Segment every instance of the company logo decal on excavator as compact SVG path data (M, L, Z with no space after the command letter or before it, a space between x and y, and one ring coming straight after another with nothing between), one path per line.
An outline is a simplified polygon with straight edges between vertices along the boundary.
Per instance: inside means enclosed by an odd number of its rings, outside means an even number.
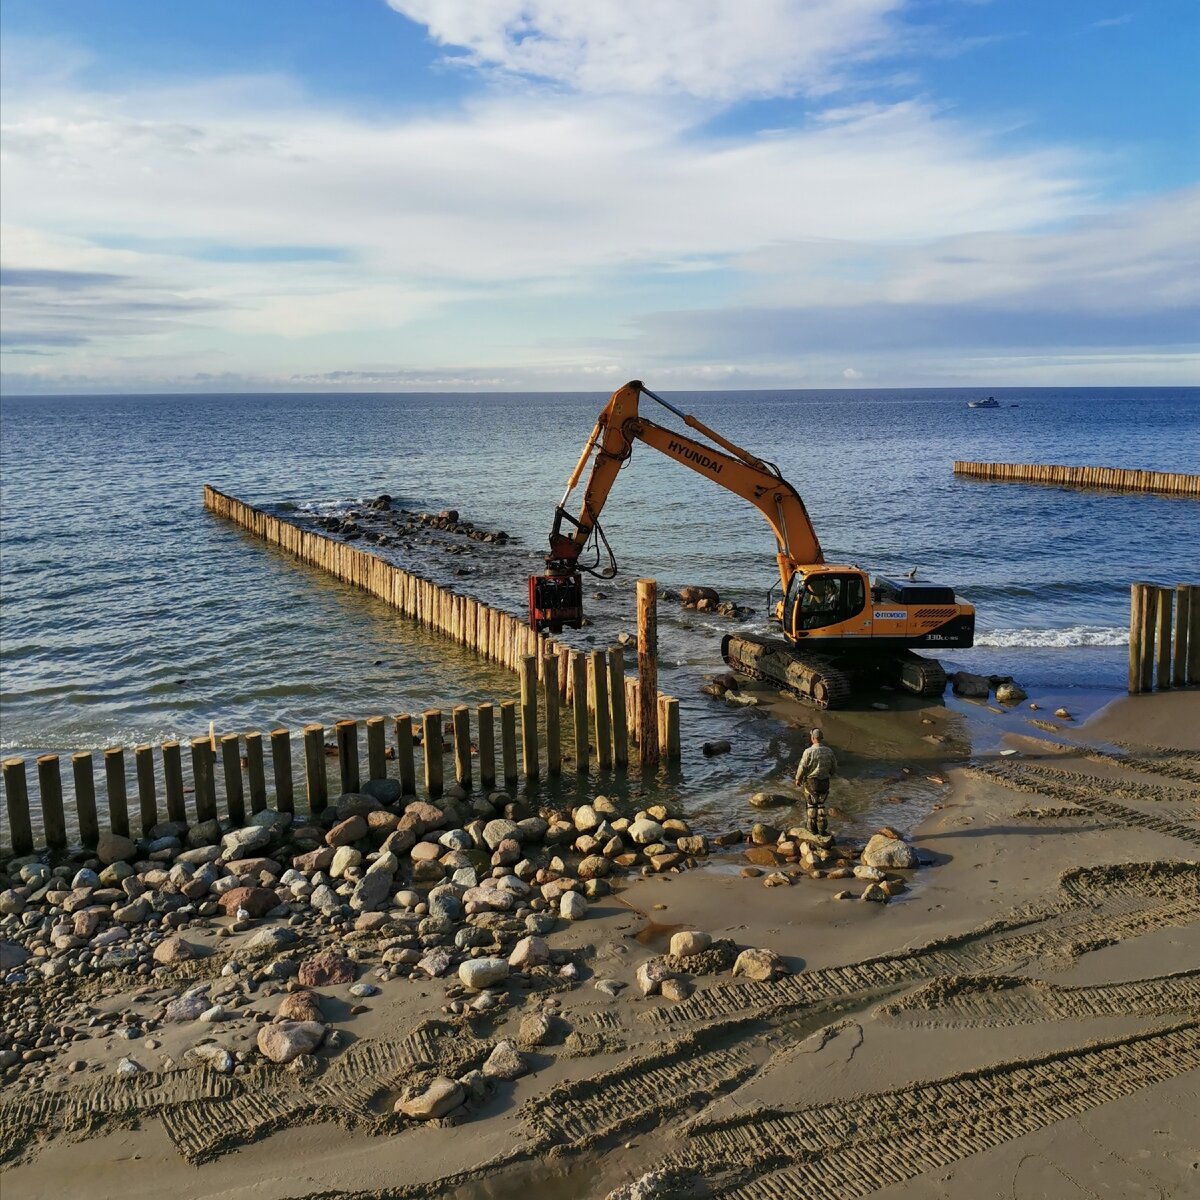
M874 620L905 620L908 614L905 610L874 610L873 614Z
M676 441L671 441L668 445L668 452L679 455L717 474L721 473L724 465L701 453Z

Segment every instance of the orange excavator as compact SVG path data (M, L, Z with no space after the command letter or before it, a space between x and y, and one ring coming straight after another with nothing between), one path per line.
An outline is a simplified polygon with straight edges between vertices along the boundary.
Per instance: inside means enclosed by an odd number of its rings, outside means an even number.
M827 563L802 499L774 465L737 446L634 380L615 391L597 420L554 515L545 573L529 578L530 625L536 630L581 626L583 572L611 579L617 567L598 519L619 470L631 457L635 442L641 442L752 503L763 514L775 534L782 595L774 613L782 625L784 639L729 635L722 640L722 658L740 674L768 682L822 709L846 705L858 685L885 682L922 696L940 696L945 689L946 675L938 661L912 653L915 648L964 648L973 645L975 609L957 598L952 587L909 580L872 579L857 565ZM664 427L638 413L642 395L662 405L707 441ZM594 460L577 518L566 511L568 502L593 456ZM583 566L579 559L590 543L596 543L595 561ZM608 565L600 567L600 545L608 553Z

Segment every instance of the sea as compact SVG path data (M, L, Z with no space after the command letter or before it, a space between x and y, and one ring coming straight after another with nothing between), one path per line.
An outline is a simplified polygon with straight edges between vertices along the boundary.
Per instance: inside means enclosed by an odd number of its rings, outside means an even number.
M528 574L539 570L554 509L607 394L598 393L340 394L11 396L0 400L0 743L4 756L60 753L227 732L449 707L514 696L515 677L421 630L376 600L257 542L202 508L202 484L300 516L343 511L384 492L410 511L458 510L461 519L511 535L510 545L457 556L423 543L389 552L402 566L522 613ZM828 559L951 585L977 608L977 646L943 655L947 669L1014 676L1027 690L1093 710L1125 689L1130 582L1195 583L1200 509L1195 500L955 478L954 459L1079 464L1200 473L1200 388L976 389L672 392L664 397L734 442L775 463L803 497ZM763 631L777 576L772 531L752 506L642 445L617 480L601 518L619 573L585 581L585 607L592 622L575 643L602 647L633 628L635 580L652 576L662 589L704 584L755 612L739 623L660 602L661 689L681 698L684 758L676 772L588 786L675 798L692 812L735 816L751 791L784 780L805 739L805 718L783 723L759 707L732 705L699 694L702 683L721 671L720 636L734 629ZM866 698L833 729L857 777L840 802L872 820L897 779L884 724L893 711L917 712L921 703L886 694ZM962 751L993 744L998 734L959 701L947 700L945 737ZM678 429L676 416L643 397L642 415ZM914 818L936 801L931 784L905 810ZM731 753L706 757L703 742L728 738ZM999 409L966 407L991 393Z

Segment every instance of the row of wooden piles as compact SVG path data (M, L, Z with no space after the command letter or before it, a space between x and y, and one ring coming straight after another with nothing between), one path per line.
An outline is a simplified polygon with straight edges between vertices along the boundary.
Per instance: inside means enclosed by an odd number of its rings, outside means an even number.
M122 836L147 835L163 819L188 825L225 817L236 827L263 809L320 814L334 795L360 790L363 779L397 778L402 796L417 796L420 781L425 796L434 801L444 792L449 754L453 781L469 793L476 785L489 792L502 780L505 787L563 774L565 760L556 658L540 664L531 654L521 661L521 699L453 708L448 724L442 710L365 719L366 761L360 761L360 722L343 719L330 728L312 723L296 734L285 728L192 738L187 745L175 740L103 751L104 828ZM94 753L85 750L69 757L70 784L65 788L62 757L51 753L36 759L37 796L31 796L26 759L9 757L2 765L10 844L15 855L31 854L39 844L56 851L74 844L95 846L103 830ZM593 758L600 771L626 768L632 723L628 718L622 647L585 655L572 650L569 662L581 689L592 692L592 710L577 704L572 715L573 772L588 774ZM657 735L669 760L679 756L678 701L662 696L655 717ZM131 756L135 772L132 796L127 773ZM41 813L40 843L35 833L34 813ZM293 763L297 750L302 761L298 771Z
M1200 498L1200 475L1106 467L955 461L954 474L989 480L1052 484L1099 488L1131 492L1151 492Z
M1145 582L1136 582L1131 585L1128 692L1134 694L1179 687L1200 685L1200 585L1179 584L1172 588Z

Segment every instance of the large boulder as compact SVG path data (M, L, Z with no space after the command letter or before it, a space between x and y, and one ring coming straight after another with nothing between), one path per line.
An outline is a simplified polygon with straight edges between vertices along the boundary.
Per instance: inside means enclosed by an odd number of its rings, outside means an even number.
M251 918L258 919L264 917L266 913L280 904L279 898L275 892L265 887L233 887L220 896L218 903L225 915L234 916L240 910L245 910Z
M995 696L998 703L1010 706L1018 704L1027 699L1027 694L1015 681L1009 680L999 684L995 690Z
M482 957L464 961L459 968L459 978L463 985L473 990L480 990L502 983L509 975L509 962L504 958Z
M352 983L357 975L357 966L352 960L332 950L327 950L314 955L300 964L298 972L298 980L303 987L319 987L337 984Z
M277 1011L276 1020L313 1023L322 1023L324 1019L319 996L313 992L304 990L286 993L283 997Z
M265 1057L276 1063L285 1064L304 1054L309 1053L317 1048L325 1037L326 1029L324 1025L313 1021L285 1021L261 1025L257 1037L257 1048Z
M137 850L136 843L130 838L109 831L101 834L97 842L96 853L101 862L106 866L116 862L131 861L136 855Z
M948 676L955 694L967 698L988 699L990 692L990 683L989 678L967 672L960 671Z
M771 950L758 948L749 948L741 952L735 962L732 971L733 976L742 976L755 981L769 981L787 972L787 968L777 954Z
M415 1120L427 1120L440 1118L461 1105L467 1097L463 1086L455 1080L445 1077L438 1077L407 1097L397 1101L394 1108L395 1112Z
M912 869L918 866L918 859L915 850L905 841L879 833L871 838L862 852L861 860L864 865L880 869Z
M511 1041L505 1040L497 1044L482 1067L483 1074L488 1077L509 1081L519 1078L528 1072L528 1065L524 1057L516 1048Z

